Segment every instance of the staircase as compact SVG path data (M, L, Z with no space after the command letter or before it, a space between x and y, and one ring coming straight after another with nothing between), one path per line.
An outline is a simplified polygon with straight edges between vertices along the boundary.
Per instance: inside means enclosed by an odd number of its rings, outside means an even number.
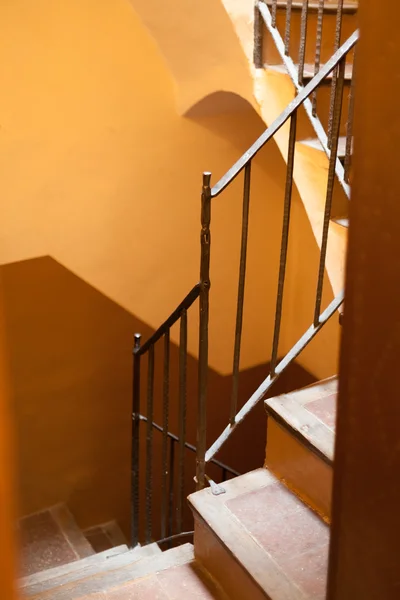
M24 597L54 600L155 598L177 600L184 598L246 600L322 600L326 598L337 387L337 377L294 392L265 400L275 381L338 312L344 300L341 277L333 280L334 299L327 303L324 296L325 273L344 258L327 242L348 226L347 205L350 193L354 91L354 53L359 37L354 27L358 4L338 2L281 2L274 0L255 3L255 69L290 79L294 96L284 110L228 172L212 186L210 173L204 173L201 199L200 280L150 339L143 342L136 333L133 351L132 470L132 520L130 550L115 525L105 524L81 533L65 505L21 520L22 558L20 588ZM270 140L275 140L287 158L279 274L269 373L243 406L238 405L239 372L245 296L247 248L253 158ZM213 408L207 405L208 337L211 246L211 204L243 173L243 209L231 399L226 404L227 426L208 447L207 431ZM293 187L309 191L307 210L321 249L314 304L311 308L310 326L289 350L282 351L280 340ZM256 404L264 402L268 429L265 466L241 476L217 456ZM196 413L196 440L189 440L188 411L194 407L187 397L188 318L197 303L199 311L198 395ZM170 399L170 335L172 327L179 327L179 397ZM161 406L155 400L155 362L160 360L163 374ZM332 40L323 42L322 30L330 32ZM343 43L342 29L350 34ZM315 36L306 34L315 25ZM197 491L191 494L194 481Z

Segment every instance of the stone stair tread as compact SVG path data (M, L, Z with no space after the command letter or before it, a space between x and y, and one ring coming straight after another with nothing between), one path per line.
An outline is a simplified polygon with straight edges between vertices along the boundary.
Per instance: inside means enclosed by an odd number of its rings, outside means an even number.
M343 4L343 14L356 14L359 7L358 3L349 2ZM330 2L324 4L324 12L327 14L332 14L336 15L338 7L338 2ZM309 2L308 9L309 13L318 12L318 2ZM303 7L303 3L299 1L294 1L292 4L292 11L301 11ZM286 10L287 6L287 1L277 1L277 10ZM272 7L272 0L266 0L265 3L268 7Z
M98 594L86 596L79 600L132 600L137 599L146 600L229 600L226 595L196 560L182 565L172 566L154 575L142 578L131 583Z
M311 148L318 150L323 152L324 151L321 143L318 138L311 138L309 139L301 140L300 143ZM340 159L344 159L346 154L346 146L347 140L346 136L340 136L338 142L338 156Z
M72 562L27 576L23 577L18 580L19 589L30 588L52 579L68 575L74 571L79 571L90 565L97 564L99 565L108 559L128 551L128 545L120 545L122 546L113 547L104 551L79 560Z
M70 563L94 554L93 550L74 520L66 505L59 505L20 519L18 526L20 541L20 576L27 576L51 568Z
M314 76L314 65L307 63L304 66L304 78L305 84L309 82ZM289 76L288 72L285 65L281 64L274 65L266 64L265 68L275 72L283 74ZM345 70L345 82L351 82L353 75L353 63L346 63ZM332 73L321 82L321 86L325 83L331 83L332 79ZM296 69L298 70L299 65L295 64ZM320 69L322 69L324 65L320 65Z
M116 521L110 521L87 529L83 531L84 535L96 552L101 552L116 546L125 545L127 541L122 531Z
M196 518L224 548L229 557L234 559L241 573L245 573L254 586L254 597L275 600L325 600L328 558L329 527L281 482L266 469L259 469L223 483L226 493L215 496L209 488L191 495L189 501ZM212 550L207 554L211 564L204 564L216 578L220 579L214 569L219 569L222 561L212 560ZM228 582L233 577L232 568L224 579ZM235 596L231 589L230 596Z
M88 597L94 600L106 598L105 592L131 584L136 580L149 577L172 567L180 566L193 561L194 557L192 544L186 544L162 553L154 550L156 544L142 547L108 560L106 567L103 562L100 572L93 572L89 569L82 571L79 579L62 583L47 590L31 596L32 600L76 600ZM116 594L115 598L120 597Z
M289 430L291 434L328 464L332 465L334 456L335 426L338 379L334 377L296 391L272 398L268 398L265 402L266 411L281 425Z

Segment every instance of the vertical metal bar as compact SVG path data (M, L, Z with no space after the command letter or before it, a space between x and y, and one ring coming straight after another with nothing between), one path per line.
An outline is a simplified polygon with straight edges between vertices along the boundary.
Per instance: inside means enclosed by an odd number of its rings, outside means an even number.
M338 76L338 67L333 70L332 76L332 82L331 89L330 106L328 126L328 147L330 150L332 142L332 138L333 118L335 98L336 88ZM340 46L342 29L343 11L343 0L338 0L337 12L336 25L334 47L333 54L338 50Z
M318 326L320 318L325 267L329 229L331 213L333 192L335 177L336 164L338 149L341 115L342 111L344 83L346 60L346 56L339 62L339 70L335 96L332 127L332 143L328 174L327 190L323 226L318 277L314 318L314 327Z
M171 437L170 440L170 449L169 472L169 511L168 532L167 537L171 537L173 535L174 507L174 489L175 481L174 483L175 476L174 470L175 454L175 439Z
M357 46L354 52L353 63L353 69L352 78L349 96L348 123L347 121L346 141L345 158L344 166L345 174L344 178L346 183L349 183L349 180L351 164L353 139L354 108L355 100L355 82L356 70L357 50Z
M316 44L316 48L314 68L314 76L317 75L320 69L321 61L322 36L323 32L324 10L324 0L319 0L318 9L317 21ZM312 97L312 112L313 116L317 116L317 90L314 90Z
M200 238L201 246L200 280L200 297L199 342L198 408L197 423L197 446L196 471L197 489L202 489L205 484L206 427L207 380L208 372L208 333L209 311L210 268L210 250L211 236L210 232L211 210L211 192L210 183L212 174L206 171L203 175L203 182L201 200L201 234Z
M139 511L140 507L139 492L140 487L139 474L140 425L140 390L141 358L139 352L141 344L141 334L134 334L133 362L133 392L132 415L132 427L131 472L131 547L134 548L139 544Z
M303 0L302 10L301 15L301 27L300 40L299 55L298 78L298 82L302 87L304 80L304 68L305 64L306 44L307 38L308 16L308 0Z
M271 17L271 24L275 29L277 22L277 0L272 0Z
M153 426L154 394L154 344L149 348L148 367L147 403L147 427L146 460L146 522L145 539L146 543L151 543L152 539L152 477L153 471L152 467L153 463Z
M287 0L286 14L285 35L284 44L285 42L285 55L289 57L290 49L291 28L292 6L292 0Z
M167 481L168 469L167 460L168 462L168 439L169 417L169 392L170 362L170 332L169 330L165 333L164 340L164 363L163 386L163 421L162 444L162 468L161 491L161 537L163 540L166 536L167 524L167 515L168 493Z
M278 354L280 333L283 304L284 287L286 271L287 256L292 196L293 180L293 174L295 150L297 123L297 109L292 115L290 125L286 178L282 235L281 242L280 263L275 318L274 332L272 348L270 372L272 377L275 373Z
M263 68L263 26L264 28L262 17L258 5L258 0L256 0L254 6L254 43L253 56L254 64L256 68Z
M233 365L233 379L231 399L230 418L230 424L234 423L237 410L240 358L243 317L243 313L245 286L247 255L248 229L249 217L250 190L251 176L251 161L245 166L242 216L242 231L239 276L238 288L237 307L236 324L234 350Z
M185 454L186 432L187 373L187 311L183 309L180 322L180 345L179 368L179 475L178 484L177 507L177 534L182 532L183 515L185 482Z

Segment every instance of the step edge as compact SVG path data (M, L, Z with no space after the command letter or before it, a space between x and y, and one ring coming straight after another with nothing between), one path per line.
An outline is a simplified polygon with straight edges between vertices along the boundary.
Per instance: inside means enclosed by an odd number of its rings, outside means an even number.
M352 15L356 15L359 9L359 4L349 3L343 5L343 9L342 10L343 14ZM337 14L338 5L324 5L324 14L328 14L335 15ZM308 7L308 13L314 13L318 12L318 3L310 3ZM292 11L302 11L302 2L292 2ZM277 10L281 11L286 9L288 3L277 1ZM264 2L268 7L272 7L272 0L264 0Z
M124 580L114 584L105 582L101 582L103 572L94 577L89 577L70 584L65 584L55 589L48 590L42 594L33 596L31 600L76 600L104 591L114 591L129 584L137 580L154 575L171 567L178 566L192 562L194 558L193 546L190 544L186 544L154 556L150 556L136 562L133 566L128 564L122 567L107 571L105 575L121 572L127 577ZM79 590L79 587L86 583L98 584L91 589Z
M107 573L134 565L144 560L150 560L159 554L154 552L154 547L157 544L152 544L142 547L138 547L130 551L118 554L100 562L95 562L81 568L48 580L44 580L27 588L24 588L24 594L35 598L39 594L46 594L59 588L92 578L95 578L103 573Z
M332 468L334 461L334 450L335 434L323 423L318 418L308 411L301 405L287 398L285 400L286 404L292 403L296 405L299 411L304 413L308 420L312 421L315 428L314 433L315 437L311 439L307 432L301 431L291 419L292 415L288 415L282 405L277 402L277 398L271 398L264 401L264 405L268 416L273 418L277 423L287 430L297 440L324 462ZM327 440L322 438L320 434L321 428L321 424L324 428L324 432L330 439L327 447Z
M211 515L206 501L194 502L189 495L189 503L194 515L212 534L216 536L225 550L248 576L261 593L274 600L280 600L274 591L284 583L282 600L308 600L306 596L288 577L272 558L241 524L239 520L222 503L217 520ZM240 530L245 533L247 544L237 544L237 533ZM252 569L248 564L252 552L257 552L256 568ZM263 565L259 567L259 573L257 569L257 565Z
M68 574L73 571L81 570L85 565L89 565L95 563L101 563L112 557L128 551L128 548L125 544L120 546L111 548L99 553L68 563L39 572L28 576L22 577L17 580L19 589L27 588L41 583L46 580L50 580L56 577L60 577Z

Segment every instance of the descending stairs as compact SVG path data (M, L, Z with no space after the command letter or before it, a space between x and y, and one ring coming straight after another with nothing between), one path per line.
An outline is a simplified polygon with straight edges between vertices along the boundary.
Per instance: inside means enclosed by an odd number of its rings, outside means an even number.
M66 506L62 505L23 519L19 523L21 546L21 576L19 583L22 597L34 600L129 600L139 599L182 600L188 598L203 600L324 600L326 591L328 556L330 504L337 388L337 378L333 378L276 398L269 398L265 403L268 419L266 466L225 482L217 488L207 488L190 496L189 501L195 520L194 546L186 544L162 552L156 543L129 550L116 523L109 523L81 532Z

